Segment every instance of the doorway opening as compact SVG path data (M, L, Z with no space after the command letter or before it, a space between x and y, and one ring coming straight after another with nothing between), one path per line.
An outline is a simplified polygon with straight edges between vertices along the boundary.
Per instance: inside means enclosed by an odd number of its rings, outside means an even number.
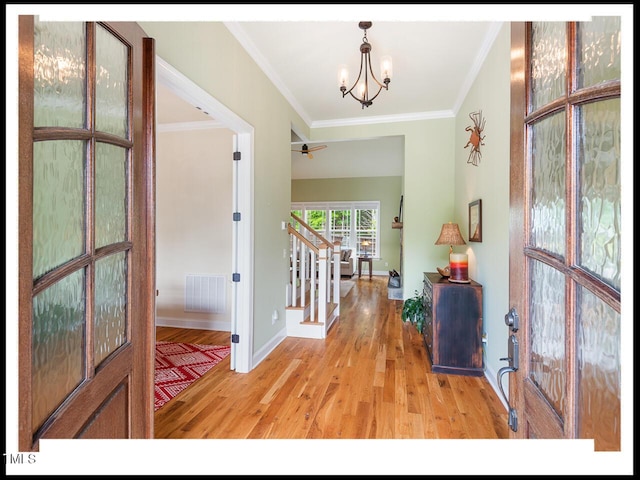
M156 82L167 88L178 97L206 112L226 128L233 132L233 148L234 156L228 160L233 163L232 184L232 201L234 216L228 219L232 224L232 237L231 266L233 278L230 297L231 323L230 339L238 339L238 342L231 341L230 365L232 370L242 373L248 373L253 367L252 357L253 279L253 215L252 204L253 194L251 180L253 173L253 127L247 123L205 91L161 58L156 56Z

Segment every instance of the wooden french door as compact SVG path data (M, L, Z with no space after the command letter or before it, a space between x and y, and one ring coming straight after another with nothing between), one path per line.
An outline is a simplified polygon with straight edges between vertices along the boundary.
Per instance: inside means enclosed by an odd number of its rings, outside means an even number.
M511 324L509 342L518 359L517 370L509 374L509 392L511 436L521 438L567 438L594 439L595 450L620 451L620 419L621 229L631 227L630 221L623 226L621 215L621 144L620 140L621 64L621 17L595 17L589 22L540 22L512 24L510 251L510 315L505 317Z
M38 450L41 438L153 438L154 312L155 291L154 199L155 63L154 44L135 23L46 22L32 16L20 16L19 21L19 333L19 447L21 451Z

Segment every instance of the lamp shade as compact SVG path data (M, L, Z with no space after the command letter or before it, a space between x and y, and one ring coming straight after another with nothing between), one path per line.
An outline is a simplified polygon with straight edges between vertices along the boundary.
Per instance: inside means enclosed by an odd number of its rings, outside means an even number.
M371 244L370 241L366 240L362 240L361 243L362 248L363 248L365 258L366 257L368 257L368 251L367 246L368 248Z
M460 232L458 225L450 222L443 225L439 236L435 243L437 245L462 245L466 244Z

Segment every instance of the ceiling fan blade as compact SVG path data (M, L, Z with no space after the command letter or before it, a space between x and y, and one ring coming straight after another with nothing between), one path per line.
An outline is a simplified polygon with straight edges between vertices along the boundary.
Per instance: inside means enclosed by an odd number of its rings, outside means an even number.
M316 146L315 146L308 148L308 151L315 151L320 150L328 147L326 146L328 145L318 145Z
M307 155L309 159L313 159L314 158L312 154L313 153L308 152L310 153L307 153Z

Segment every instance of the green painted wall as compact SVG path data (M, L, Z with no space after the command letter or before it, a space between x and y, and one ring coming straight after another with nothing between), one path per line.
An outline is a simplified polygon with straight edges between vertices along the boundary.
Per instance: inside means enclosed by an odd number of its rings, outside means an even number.
M380 258L373 261L373 272L387 275L389 270L394 269L400 272L400 230L390 228L393 218L398 215L402 186L402 177L363 177L359 178L309 179L291 180L291 196L292 202L333 201L380 201Z
M455 138L455 212L454 219L459 225L467 245L453 248L456 252L469 254L469 276L483 285L483 331L488 334L488 342L485 348L486 377L496 385L496 374L506 363L500 360L506 352L509 331L504 325L504 316L509 309L509 236L510 134L510 24L503 25L456 117ZM469 139L469 132L464 129L473 124L468 114L481 110L485 121L484 144L481 148L482 157L477 166L468 163L469 149L464 147ZM468 203L478 199L482 199L482 242L468 242ZM508 387L508 378L504 379L505 392Z

